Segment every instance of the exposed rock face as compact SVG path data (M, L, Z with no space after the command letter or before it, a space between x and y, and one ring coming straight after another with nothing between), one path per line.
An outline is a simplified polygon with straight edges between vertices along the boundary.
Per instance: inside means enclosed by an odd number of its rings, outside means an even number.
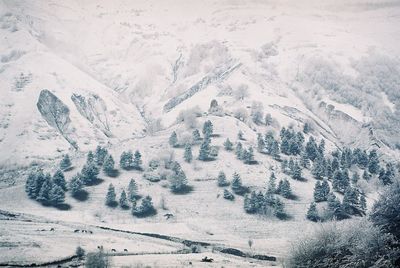
M40 93L37 104L38 109L42 116L46 121L49 125L56 129L76 150L78 148L77 144L70 136L73 131L71 126L70 113L69 108L56 96L48 90L44 88Z
M90 94L90 95L86 97L78 94L72 94L71 98L80 114L85 117L88 121L98 128L108 137L112 136L108 122L107 113L107 107L103 99L101 99L98 95L94 94Z

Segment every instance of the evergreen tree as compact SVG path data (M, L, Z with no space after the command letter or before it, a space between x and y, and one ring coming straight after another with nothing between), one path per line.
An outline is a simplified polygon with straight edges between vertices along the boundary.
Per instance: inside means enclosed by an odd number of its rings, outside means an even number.
M274 204L273 203L274 214L277 218L281 219L285 217L286 215L286 213L284 211L284 203L278 198L276 198Z
M243 134L244 135L242 131L240 129L237 135L238 140L244 140Z
M65 154L63 157L63 158L60 163L60 166L61 170L65 170L64 171L70 168L72 165L70 158L68 154Z
M243 160L245 164L252 164L254 161L254 155L253 148L251 147L249 147L249 149L245 151L244 155L243 156Z
M87 155L87 159L86 163L89 164L93 163L95 161L95 157L92 151L89 151Z
M332 183L333 189L339 192L344 193L344 192L347 188L349 185L349 179L347 170L346 170L342 172L339 170L335 172Z
M236 147L235 152L237 159L242 159L243 149L243 147L241 143L239 142L238 142Z
M109 176L113 175L115 168L114 167L115 163L112 156L111 155L107 155L104 161L103 166L103 171Z
M292 192L291 188L290 183L287 179L284 179L279 187L279 191L280 195L286 198L291 198L292 196Z
M188 184L187 178L184 172L180 169L171 176L170 183L170 188L172 192L177 193L182 192L186 190L188 186L187 184Z
M35 186L33 187L34 189L36 198L38 197L43 184L46 181L50 181L50 177L44 174L42 169L41 169L36 172Z
M110 183L108 189L106 197L106 202L105 202L107 206L115 206L116 202L116 196L115 189L112 183Z
M222 187L229 186L230 183L226 180L226 176L224 172L222 171L220 171L217 178L217 183L219 187Z
M99 146L97 146L95 154L95 158L97 165L102 166L104 162L106 155L107 157L108 152L106 148Z
M244 198L244 209L246 213L254 213L255 211L255 207L254 202L248 194L246 194Z
M320 144L318 146L318 151L319 155L323 157L324 156L325 148L325 140L323 139L321 139Z
M63 203L64 203L65 197L65 191L58 185L54 185L50 191L49 194L49 200L52 205L57 206Z
M233 143L228 139L230 138L227 138L223 145L224 145L225 150L230 151L234 150L233 149Z
M171 134L171 136L169 138L169 142L170 146L175 147L177 147L178 143L177 135L175 131L174 130Z
M291 173L289 169L288 168L288 162L285 158L281 163L281 168L282 172L286 174L290 174Z
M142 201L140 207L136 208L134 212L134 215L141 217L152 215L156 213L156 211L154 207L152 202L152 198L149 196L147 196L142 199Z
M308 134L309 133L311 129L310 124L306 122L303 127L303 132L304 134Z
M335 195L331 192L328 197L327 202L328 206L328 210L331 215L332 218L340 220L346 217L345 213L342 211L342 207L340 202Z
M317 181L314 188L314 198L315 202L318 202L325 201L325 198L321 183L320 181Z
M273 119L270 113L267 113L265 116L265 125L267 126L271 126L273 122Z
M262 153L263 151L264 153L265 147L265 143L263 138L261 134L262 133L257 133L257 150Z
M84 165L81 172L81 178L83 182L85 185L89 185L94 182L97 178L98 173L99 175L99 170L96 164L92 161Z
M233 178L231 183L231 187L232 191L236 194L243 194L244 192L244 191L241 179L239 174L235 172L233 175Z
M273 194L277 192L276 183L276 178L274 173L272 172L268 183L267 190L267 194Z
M57 170L55 174L53 176L52 180L54 184L59 186L65 191L67 190L65 177L64 176L63 172L61 170Z
M224 192L223 197L228 200L234 200L234 196L229 190L225 189L224 188Z
M289 146L289 142L287 138L283 138L281 141L280 148L281 152L287 155L291 154L290 153Z
M200 147L199 154L199 155L198 159L204 161L209 160L210 156L210 149L211 151L210 145L211 141L209 137L210 136L206 136Z
M201 139L199 130L198 129L194 129L196 130L193 130L192 135L193 142L195 142L195 143Z
M304 150L301 154L301 166L304 168L308 169L310 165L310 161L309 161L307 153Z
M185 147L184 156L184 160L188 163L190 163L192 160L193 159L192 148L190 144L186 144Z
M368 171L372 174L378 174L380 168L379 165L379 159L377 153L378 152L374 149L375 150L371 150L369 154L368 165Z
M142 170L142 163L141 154L137 149L134 154L133 164L133 168L137 170Z
M25 186L25 191L27 194L29 198L36 199L37 195L36 184L36 179L37 177L35 172L32 172L28 175Z
M208 120L204 123L203 128L203 130L202 131L205 138L210 138L212 136L213 132L213 125L211 121L209 120Z
M324 200L322 201L326 201L330 192L330 187L328 181L325 179L324 179L321 184L321 189L322 195Z
M389 163L387 164L386 165L386 172L384 168L381 168L379 174L378 178L384 185L388 185L392 183L395 175L395 172L393 166Z
M334 157L331 164L331 168L333 173L339 169L339 161L337 157Z
M355 209L358 205L359 202L358 197L358 193L356 189L349 186L345 191L342 204L343 208L346 213L351 214L351 215L355 213Z
M301 180L302 178L302 171L300 166L297 161L294 164L292 175L292 178L296 180Z
M309 159L313 161L316 159L319 153L317 145L314 138L311 136L308 141L306 145L305 150Z
M125 190L122 190L119 201L120 206L125 209L129 207L129 206L126 193Z
M133 153L131 151L127 151L122 153L120 159L120 167L123 169L128 170L132 168L133 166Z
M132 201L136 200L136 199L138 195L138 187L134 179L131 179L128 187L129 200Z
M312 202L310 205L309 210L308 208L307 214L306 216L308 220L316 222L319 220L319 217L315 202Z
M41 186L39 193L36 199L38 201L44 204L48 204L50 201L50 192L52 187L52 183L49 174L46 174L45 179L42 185Z
M325 160L321 157L317 157L313 163L313 166L312 173L315 179L319 180L323 178L324 177L326 173Z
M73 177L69 183L69 190L71 191L71 195L74 196L75 196L81 192L83 188L83 183L81 179L81 175L78 173L77 175L73 176Z

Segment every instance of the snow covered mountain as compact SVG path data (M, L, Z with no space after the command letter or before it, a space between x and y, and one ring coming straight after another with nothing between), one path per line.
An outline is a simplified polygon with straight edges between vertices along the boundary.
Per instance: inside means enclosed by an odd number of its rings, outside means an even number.
M24 179L17 170L39 165L54 171L62 155L69 153L80 170L88 152L100 144L113 151L115 162L126 148L141 149L145 164L155 156L162 156L170 149L167 140L172 131L177 131L180 140L189 139L194 128L200 128L205 120L211 120L218 135L213 142L222 148L225 138L235 141L238 131L244 132L246 146L256 145L258 132L264 134L271 130L277 135L282 126L301 131L306 123L311 127L311 133L318 141L325 138L327 150L332 151L343 146L368 150L377 149L381 159L399 160L400 154L400 5L397 1L360 0L342 1L202 1L167 0L163 1L76 1L44 1L0 0L0 164L3 168L0 186L10 187L0 192L0 200L5 203L0 208L20 212L16 217L30 217L30 209L38 222L45 221L42 217L94 225L110 223L116 228L129 226L130 216L117 211L117 219L108 211L98 208L109 183L91 189L89 204L73 201L71 216L56 210L50 212L26 198L23 187ZM262 219L242 218L242 208L216 202L194 209L198 204L215 197L219 192L210 190L208 179L215 177L221 169L242 173L247 184L263 188L271 170L278 170L278 164L270 157L257 166L239 167L240 161L222 151L223 158L208 164L182 165L194 185L196 197L170 195L168 190L145 181L139 186L154 195L156 204L165 197L178 219L179 229L164 223L162 214L149 221L136 221L135 231L152 232L164 228L168 235L206 240L216 244L220 242L240 248L246 247L247 239L261 232L258 250L267 252L279 257L284 256L288 241L299 235L296 227L303 219L308 205L312 200L313 181L292 183L300 199L286 204L294 221L274 222L265 227ZM122 174L114 183L117 189L125 187L132 175ZM262 125L253 121L256 111L262 111ZM210 207L217 204L226 210L222 214ZM86 243L89 248L95 248L98 238ZM114 234L115 241L128 244L124 239ZM267 114L271 115L268 127L263 123ZM171 251L177 248L166 243L164 249ZM315 228L308 223L303 223L307 231ZM369 206L376 192L370 190ZM61 228L75 228L73 224L67 223ZM175 158L181 158L180 149L175 152ZM210 108L213 99L219 104Z

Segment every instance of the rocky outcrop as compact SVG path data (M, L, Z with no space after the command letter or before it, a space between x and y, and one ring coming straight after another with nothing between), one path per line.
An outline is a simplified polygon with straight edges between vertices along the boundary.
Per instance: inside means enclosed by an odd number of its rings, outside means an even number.
M84 117L97 128L101 130L108 138L112 136L108 122L107 113L107 107L103 99L101 99L97 94L91 94L86 97L78 94L72 94L71 98L80 114Z
M40 93L37 103L37 107L42 116L50 126L56 129L76 150L78 148L77 143L72 139L71 135L73 131L71 124L70 115L70 111L68 107L56 96L48 90L44 88Z

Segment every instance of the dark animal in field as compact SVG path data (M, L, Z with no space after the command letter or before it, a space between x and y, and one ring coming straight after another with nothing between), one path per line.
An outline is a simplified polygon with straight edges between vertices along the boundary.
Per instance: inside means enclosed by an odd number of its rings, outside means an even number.
M128 252L128 250L126 249L124 249L124 252Z
M80 231L81 230L78 229L74 230L74 233L76 233Z
M170 213L166 213L168 214L164 214L164 218L165 216L167 220L173 217L174 217L174 215Z
M116 250L115 249L111 249L111 252L116 252Z
M102 250L103 248L103 246L97 246L97 248Z
M212 258L208 258L206 255L204 258L202 258L201 262L213 262L213 259Z
M88 232L91 234L93 234L93 232L91 231Z

